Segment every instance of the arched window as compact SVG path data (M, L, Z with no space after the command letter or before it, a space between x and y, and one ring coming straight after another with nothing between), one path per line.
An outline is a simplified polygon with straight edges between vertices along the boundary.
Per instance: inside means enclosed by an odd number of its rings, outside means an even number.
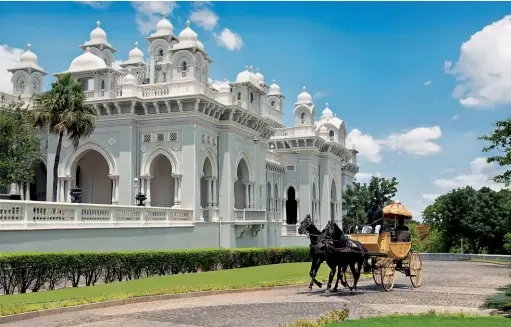
M187 65L186 61L183 61L181 65L182 72L183 71L187 71Z
M35 79L32 83L32 88L34 93L38 93L39 91L39 84Z
M302 125L305 121L305 113L302 112L300 116L301 121Z
M271 101L271 106L274 107L275 105L275 101Z
M238 92L237 99L239 101L241 101L241 92Z
M329 132L329 137L330 141L334 141L334 132L335 131L331 130Z
M101 82L101 89L104 90L105 88L105 82L103 79Z
M250 93L250 103L253 103L254 97L253 98L253 93Z
M164 53L163 49L160 49L159 52L159 56L163 56L164 54Z

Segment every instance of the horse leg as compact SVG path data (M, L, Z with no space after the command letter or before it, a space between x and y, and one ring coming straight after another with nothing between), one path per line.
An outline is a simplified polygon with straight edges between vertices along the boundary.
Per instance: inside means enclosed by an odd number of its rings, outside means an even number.
M322 261L321 259L316 259L318 260L314 260L311 265L311 269L309 274L311 278L311 281L309 285L309 290L312 290L313 284L315 284L320 288L322 287L322 283L316 280L316 276Z
M358 263L358 268L357 270L354 266L353 268L354 272L353 271L354 277L354 290L357 291L357 287L358 281L359 280L364 262L367 259L360 259L356 262Z
M342 280L343 274L342 266L340 265L339 264L338 269L337 276L335 285L332 291L333 292L337 292L338 288L339 280L341 280L341 284L342 284Z
M331 269L329 276L329 278L325 292L326 293L330 293L330 291L333 279L336 273L336 268L335 264L332 268L332 266L330 267Z

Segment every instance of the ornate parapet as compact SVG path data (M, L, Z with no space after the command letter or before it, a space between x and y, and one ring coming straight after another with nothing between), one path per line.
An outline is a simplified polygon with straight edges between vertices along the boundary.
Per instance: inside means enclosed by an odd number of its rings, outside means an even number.
M353 174L357 174L359 172L359 168L358 166L351 163L344 163L342 167L342 170L346 171Z

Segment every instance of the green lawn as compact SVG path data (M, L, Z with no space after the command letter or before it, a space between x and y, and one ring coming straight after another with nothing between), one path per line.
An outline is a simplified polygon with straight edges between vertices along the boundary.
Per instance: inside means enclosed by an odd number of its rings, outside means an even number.
M395 327L470 327L507 327L511 326L511 319L501 318L503 317L481 317L450 315L418 315L414 316L392 316L373 318L368 318L356 320L349 320L336 324L327 325L326 327L386 327L390 326Z
M190 274L171 275L167 276L146 278L137 280L107 284L101 284L87 287L69 288L31 293L0 296L0 312L4 306L35 304L74 300L78 300L78 304L147 295L181 293L185 292L221 289L232 289L250 287L286 285L305 283L309 282L308 274L311 263L291 263L285 264L273 265ZM322 281L328 277L328 266L323 264L317 278Z

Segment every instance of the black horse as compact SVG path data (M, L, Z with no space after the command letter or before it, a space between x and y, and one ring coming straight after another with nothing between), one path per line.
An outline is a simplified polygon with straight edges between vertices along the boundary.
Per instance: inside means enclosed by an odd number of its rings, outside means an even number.
M321 232L314 224L309 213L301 223L298 232L300 235L307 234L310 240L310 254L312 261L310 270L309 274L311 278L311 281L308 287L311 291L314 283L320 288L322 287L322 283L316 280L316 276L319 269L322 264L326 258L326 253L317 250L316 246L318 242Z
M333 292L337 291L339 280L344 287L349 286L351 291L356 290L361 271L364 261L364 256L361 252L368 252L360 242L350 240L343 232L335 222L328 222L319 239L316 247L318 251L327 252L326 261L330 268L329 279L325 293L330 292L331 285L337 269L337 277ZM346 269L349 266L354 278L354 282L352 287L348 285L347 281L343 279Z

